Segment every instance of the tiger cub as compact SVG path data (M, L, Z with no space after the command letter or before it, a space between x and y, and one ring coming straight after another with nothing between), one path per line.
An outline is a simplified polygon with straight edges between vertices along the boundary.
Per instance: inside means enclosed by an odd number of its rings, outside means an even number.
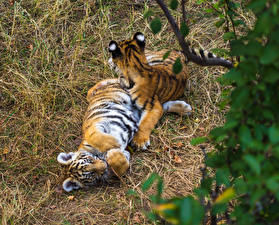
M138 130L139 124L143 115L141 111L135 106L128 92L121 87L117 79L108 79L98 83L89 90L87 97L89 105L86 112L82 128L83 138L81 143L77 151L67 153L63 152L58 155L57 159L59 163L67 166L67 172L68 178L63 181L63 189L68 192L79 188L91 186L103 181L108 181L113 174L120 176L125 173L129 166L130 153L125 150L128 144L132 139L134 135ZM189 105L182 101L171 101L165 103L164 107L166 112L176 112L182 114L189 112Z
M151 55L150 52L145 52L145 38L143 34L138 31L131 39L120 41L122 42L111 41L109 44L109 50L112 54L112 58L109 62L119 75L119 82L124 89L128 90L131 96L132 100L143 113L142 115L138 132L134 136L133 141L136 146L144 149L149 142L149 137L152 130L155 126L162 115L164 108L163 103L172 100L176 100L183 94L189 74L185 65L181 72L177 75L172 72L172 66L177 57L183 58L182 54L177 51L173 51L166 60L162 60L163 56L167 50L163 50L154 56ZM150 63L151 59L153 59L153 63ZM189 112L191 109L189 106Z

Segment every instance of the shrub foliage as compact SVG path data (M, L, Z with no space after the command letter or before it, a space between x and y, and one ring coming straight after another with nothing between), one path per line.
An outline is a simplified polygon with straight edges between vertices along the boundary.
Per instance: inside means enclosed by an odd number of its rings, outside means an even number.
M279 112L279 1L257 0L252 0L248 2L235 3L228 0L220 0L215 2L200 0L199 3L207 2L211 6L206 12L218 17L217 27L225 26L227 31L224 35L224 40L229 40L231 46L230 55L240 62L220 79L221 85L232 85L231 91L222 93L224 97L222 106L228 105L229 109L226 115L226 121L224 125L212 130L208 138L198 138L191 143L198 144L208 139L215 147L215 151L206 154L204 148L206 166L202 169L203 176L200 186L196 188L194 197L188 196L183 198L165 199L161 198L162 188L162 181L153 174L143 185L145 191L154 181L159 180L158 193L150 199L156 204L150 216L156 219L155 215L160 215L173 224L208 224L208 220L213 224L221 223L232 224L278 224L279 216ZM256 19L254 27L246 32L244 36L237 36L236 27L241 26L245 27L245 24L237 14L237 7L243 7L253 13ZM173 10L177 8L176 1L172 0L169 5Z

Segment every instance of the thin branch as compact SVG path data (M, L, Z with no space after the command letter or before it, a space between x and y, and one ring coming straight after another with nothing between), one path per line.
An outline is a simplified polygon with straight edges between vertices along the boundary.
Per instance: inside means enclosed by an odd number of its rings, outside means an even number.
M228 16L232 25L234 35L235 39L236 41L237 39L237 37L235 25L233 20L232 15L231 16L228 12L229 10L233 12L235 12L230 8L228 0L225 0L226 6L227 6L227 10L225 10L226 17L227 16ZM240 62L240 57L238 56L236 57L238 62ZM231 41L230 42L231 44Z
M157 4L160 6L168 20L178 40L180 46L181 46L183 54L188 59L186 60L191 61L202 66L214 66L219 65L228 68L232 68L233 66L232 62L228 60L223 59L219 58L202 58L197 55L192 53L189 47L189 44L185 42L184 38L180 31L178 26L171 15L168 9L162 0L156 0Z
M185 24L187 24L186 19L186 13L185 6L186 0L182 0L181 2L182 14L182 19Z
M209 200L206 205L205 197L203 195L200 199L200 203L205 209L205 216L203 220L203 223L201 224L207 224L208 220L208 218L206 217L208 210L209 212L211 208L211 204ZM207 166L205 163L204 167L201 167L200 169L202 174L201 183L204 181L207 175ZM207 155L205 149L205 148L202 144L200 147L201 151L202 150L204 157L204 161L208 160L207 159Z

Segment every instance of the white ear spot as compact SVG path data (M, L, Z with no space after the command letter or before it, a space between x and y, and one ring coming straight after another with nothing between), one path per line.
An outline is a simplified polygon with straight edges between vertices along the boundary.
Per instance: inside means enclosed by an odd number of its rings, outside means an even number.
M62 164L65 165L69 165L73 160L75 155L76 154L71 152L69 153L65 153L64 152L60 153L57 157L57 161Z
M64 190L67 192L69 192L73 190L76 190L82 187L82 185L77 181L71 178L67 178L63 183L63 185L62 185Z
M109 45L109 50L111 51L115 51L117 47L115 43L113 43Z
M138 34L136 37L137 40L141 42L142 42L146 39L145 38L143 34Z

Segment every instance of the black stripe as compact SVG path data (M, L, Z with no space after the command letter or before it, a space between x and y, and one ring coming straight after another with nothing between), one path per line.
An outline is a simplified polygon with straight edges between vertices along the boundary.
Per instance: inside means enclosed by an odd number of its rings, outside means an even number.
M146 108L147 104L149 100L148 98L144 103L143 107L142 108L143 112Z
M176 98L178 96L176 96L178 92L182 91L181 90L181 88L184 88L180 86L182 86L182 84L181 80L177 80L179 81L175 84L177 85L175 91L172 96Z
M155 61L150 61L147 63L152 64L160 64L164 62L163 60L153 60Z
M160 76L162 80L161 88L159 89L158 93L161 93L158 95L163 96L164 96L164 94L167 89L166 76L163 74L164 75Z
M204 52L201 48L199 51L199 52L202 58L205 58Z
M176 77L172 76L170 76L170 83L171 81L170 87L172 88L173 87L177 87L177 83L178 81ZM170 91L170 99L173 97L175 92L176 92L176 88L173 88L171 93ZM174 83L176 84L172 84L172 81L176 82Z
M128 130L126 126L122 123L120 123L116 121L110 121L109 124L115 125L119 127L125 132Z
M135 84L135 82L129 77L128 76L129 85L129 89L133 88Z
M140 53L134 45L129 45L128 47L129 49L133 49L136 53L140 54Z
M140 65L140 67L145 69L146 70L150 72L153 72L153 70L150 66L142 64L141 60L134 54L134 57Z
M151 108L155 107L154 106L154 100L156 99L154 99L157 92L159 81L161 77L160 78L160 74L157 74L155 88L154 86L154 91L151 98L152 98L150 104L151 104Z
M127 111L126 111L122 109L120 109L116 107L112 107L111 110L115 110L116 111L123 116L128 120L132 122L136 127L137 125L137 121L133 118L127 115Z
M89 120L93 117L103 114L111 112L110 111L106 109L99 109L98 111L93 113L88 117L85 119Z
M125 144L126 140L124 138L123 134L121 133L120 132L120 136L122 140L122 142L124 142ZM128 139L130 139L131 135L130 133Z
M131 127L128 123L127 125L121 116L112 115L108 115L110 116L105 116L108 118L120 120L123 125L127 128L129 134L130 136L133 132L132 128L134 127ZM111 123L113 122L112 120ZM115 120L114 122L116 122Z

